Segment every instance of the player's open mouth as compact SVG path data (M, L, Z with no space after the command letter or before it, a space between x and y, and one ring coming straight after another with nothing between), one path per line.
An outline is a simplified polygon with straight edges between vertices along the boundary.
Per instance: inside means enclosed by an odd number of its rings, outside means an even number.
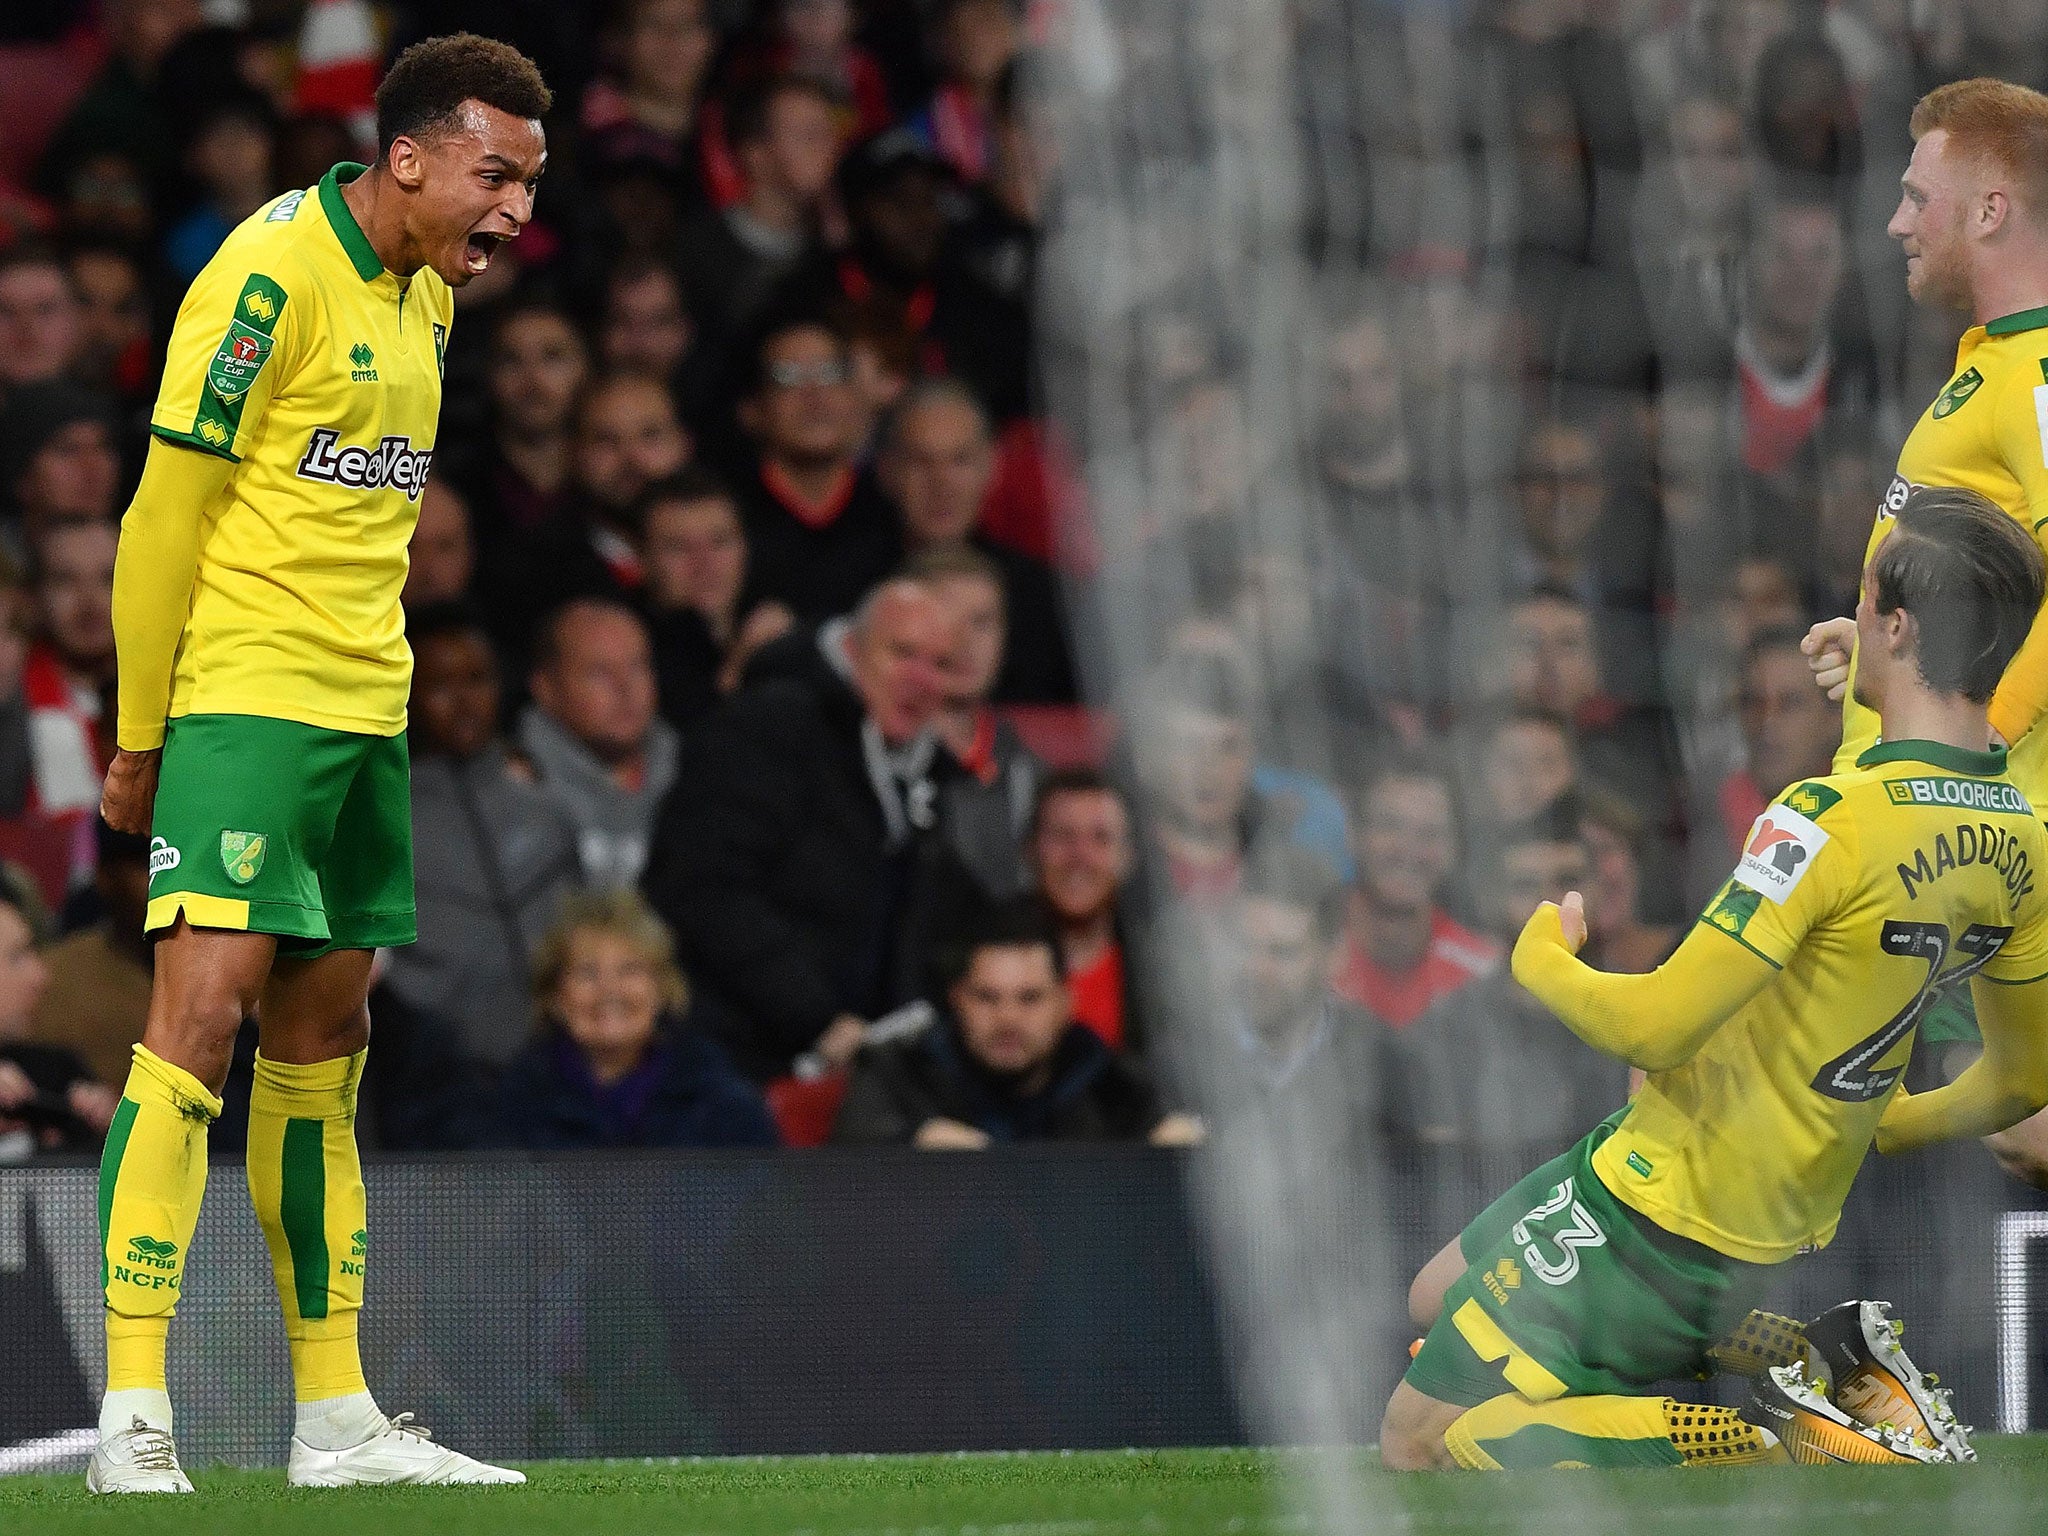
M482 273L487 269L496 250L508 237L480 231L471 234L465 243L464 262L466 269L473 275Z

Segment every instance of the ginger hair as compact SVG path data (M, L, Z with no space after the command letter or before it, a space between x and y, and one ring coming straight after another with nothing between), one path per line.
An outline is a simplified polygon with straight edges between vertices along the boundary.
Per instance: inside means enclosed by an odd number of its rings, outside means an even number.
M2009 192L2032 223L2048 228L2048 95L2005 81L1981 77L1946 84L1925 95L1916 105L1909 124L1915 142L1936 129L1947 132L1949 151L1972 160L2008 184Z

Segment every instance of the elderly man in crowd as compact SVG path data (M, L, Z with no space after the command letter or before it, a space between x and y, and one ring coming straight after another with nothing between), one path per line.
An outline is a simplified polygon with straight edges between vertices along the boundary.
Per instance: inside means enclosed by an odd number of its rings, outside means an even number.
M867 594L848 626L828 626L817 639L823 665L796 675L781 675L742 690L694 731L675 789L662 810L643 889L676 932L687 968L731 1016L729 1045L742 1068L763 1078L779 1074L807 1052L834 1068L849 1062L872 1020L916 996L936 849L936 774L943 769L932 727L944 699L956 635L947 611L924 583L894 578Z

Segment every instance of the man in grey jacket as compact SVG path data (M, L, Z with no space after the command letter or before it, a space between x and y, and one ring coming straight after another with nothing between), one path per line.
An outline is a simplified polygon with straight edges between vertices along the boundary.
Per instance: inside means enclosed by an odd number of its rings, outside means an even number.
M404 1001L455 1027L467 1056L501 1065L518 1053L530 1035L529 963L532 952L566 894L582 883L576 830L564 810L532 783L530 772L510 758L496 735L501 685L491 644L477 619L458 607L433 607L413 614L409 626L415 661L410 726L419 940L392 953L388 984Z
M675 777L679 744L677 733L657 715L658 695L647 628L637 613L614 600L582 598L567 602L540 629L530 684L534 703L520 716L517 743L534 768L539 787L574 823L584 875L594 887L621 888L635 885L645 864L654 818Z

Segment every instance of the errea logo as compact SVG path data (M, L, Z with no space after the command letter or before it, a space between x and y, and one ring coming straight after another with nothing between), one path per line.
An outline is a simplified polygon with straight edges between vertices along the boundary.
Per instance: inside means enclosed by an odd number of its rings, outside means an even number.
M354 366L350 376L353 382L375 382L379 379L374 364L374 352L367 344L359 342L354 345L349 354L350 360Z
M338 447L339 435L333 428L316 428L295 471L300 478L366 490L394 488L412 502L419 499L434 451L430 449L413 450L408 436L385 436L375 449L354 446Z

